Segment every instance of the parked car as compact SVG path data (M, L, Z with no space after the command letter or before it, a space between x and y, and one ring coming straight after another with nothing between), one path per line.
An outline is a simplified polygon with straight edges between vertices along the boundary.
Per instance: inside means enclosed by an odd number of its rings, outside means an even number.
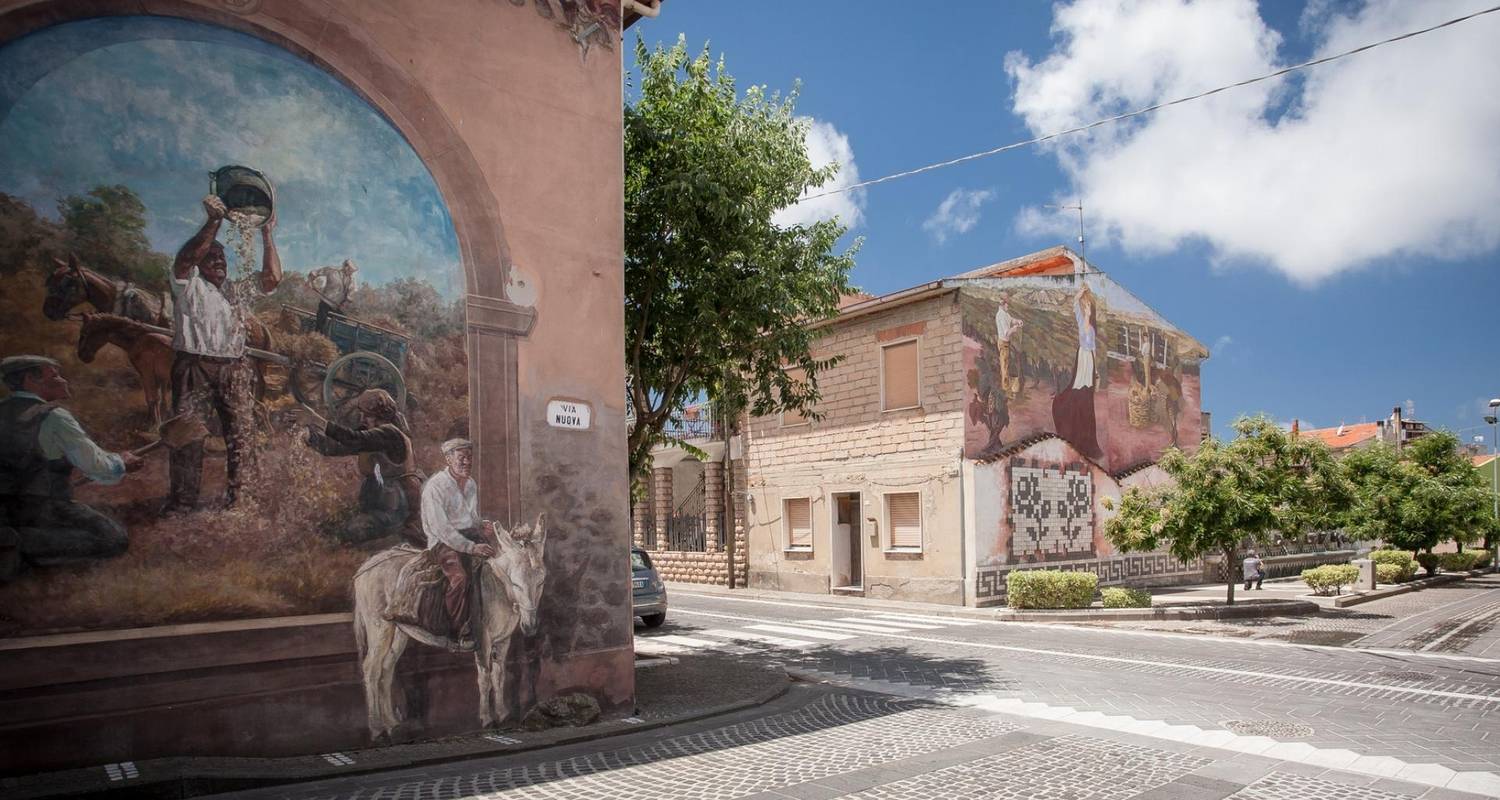
M633 611L634 615L640 617L647 627L654 628L664 624L668 605L666 589L646 552L638 548L632 547L631 552Z

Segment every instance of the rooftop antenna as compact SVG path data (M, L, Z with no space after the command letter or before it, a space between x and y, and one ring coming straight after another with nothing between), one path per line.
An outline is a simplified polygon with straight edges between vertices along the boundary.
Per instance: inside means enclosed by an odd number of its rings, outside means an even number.
M1084 227L1084 210L1081 199L1077 205L1067 205L1045 204L1045 207L1060 210L1076 210L1078 213L1078 220L1079 234L1077 238L1079 246L1079 255L1087 268L1088 263L1086 257Z

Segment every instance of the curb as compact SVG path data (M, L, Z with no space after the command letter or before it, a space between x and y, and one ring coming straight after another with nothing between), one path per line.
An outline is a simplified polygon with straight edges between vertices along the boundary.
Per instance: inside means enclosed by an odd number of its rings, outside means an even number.
M1001 606L979 608L860 597L842 597L749 589L728 589L720 585L668 582L668 591L757 600L778 601L802 605L897 612L906 611L941 617L990 621L1044 622L1187 620L1253 618L1283 615L1307 615L1319 613L1318 603L1305 600L1247 600L1228 607L1181 602L1141 609L1014 610Z
M1457 573L1445 573L1415 580L1384 589L1377 589L1360 594L1333 598L1334 608L1344 608L1383 598L1420 590L1432 586L1461 581L1487 574L1481 570L1472 570L1467 572Z
M1319 605L1311 601L1274 599L1247 601L1231 606L1213 605L1166 605L1142 608L1055 610L1009 610L996 613L993 618L1002 621L1052 622L1103 621L1151 621L1248 619L1278 616L1318 614L1320 610Z
M99 766L0 779L0 789L8 800L47 800L51 798L177 798L258 789L517 754L694 722L769 703L787 693L795 680L781 665L767 665L781 673L785 679L772 687L728 703L689 711L678 716L653 720L639 720L635 717L608 719L579 729L557 728L537 732L515 731L476 731L472 734L322 755L317 754L280 758L162 758L128 763L141 776L113 786L98 779ZM451 743L455 751L447 754L401 756L399 750L417 746L429 748ZM232 761L235 765L208 772L202 763ZM346 764L340 765L328 756L354 757ZM485 740L487 733L509 741ZM48 786L48 778L61 779Z

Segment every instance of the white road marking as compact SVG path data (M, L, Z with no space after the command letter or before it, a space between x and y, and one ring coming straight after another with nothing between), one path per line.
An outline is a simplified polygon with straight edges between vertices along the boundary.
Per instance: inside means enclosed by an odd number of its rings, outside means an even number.
M796 648L810 646L815 642L787 638L743 631L729 630L703 630L697 632L703 635L713 636L733 640L745 640L770 644L783 647Z
M838 633L822 630L817 630L804 627L797 627L790 625L768 624L746 626L753 630L784 634L791 636L800 636L832 641L837 641L855 638L852 634Z
M1500 776L1486 771L1458 772L1438 764L1426 763L1411 764L1396 758L1364 756L1346 749L1316 748L1302 742L1281 742L1264 736L1241 736L1228 731L1202 728L1194 725L1171 725L1159 720L1141 720L1125 715L1107 715L1096 712L1081 712L1071 707L1057 706L989 695L945 696L940 701L999 713L1061 722L1237 752L1258 754L1265 757L1358 773L1500 797Z
M104 769L108 777L111 782L128 780L133 779L139 776L138 770L133 761L127 761L104 765Z
M889 638L923 643L1078 659L1098 662L1139 665L1239 677L1270 679L1314 685L1371 690L1413 695L1437 697L1500 704L1500 696L1494 696L1334 679L1289 675L1280 673L1186 664L1175 662L1101 655L988 643L945 639L888 632L878 634ZM759 623L758 619L731 615L683 610L677 613L717 617ZM714 635L719 635L711 630L705 632Z
M851 631L862 633L880 635L905 632L907 628L899 628L838 621L834 620L802 619L796 621L792 624L820 627L843 631Z
M841 617L835 621L852 622L867 626L886 627L897 630L917 629L934 630L939 630L946 626L924 623L918 623L906 621L897 621L887 620L875 617Z
M979 625L981 622L960 620L952 618L927 617L903 614L882 612L873 615L873 619L887 619L895 621L907 621L929 623L933 623L946 626L968 626Z
M1217 644L1305 650L1324 650L1363 655L1440 660L1493 664L1500 664L1500 658L1441 653L1430 653L1407 650L1293 643L1289 642L1142 630L1103 628L1084 628L1062 623L1030 622L999 620L971 620L973 624L1007 627L1071 631L1083 634L1099 634L1196 641L1211 641ZM727 596L723 595L680 592L675 596L689 596L707 599L788 607L810 610L843 612L851 610L847 607ZM948 615L936 614L934 619L943 620L950 619ZM685 612L712 616L709 612Z
M1494 618L1500 611L1500 603L1493 603L1475 611L1473 617L1435 640L1420 648L1421 651L1430 651L1435 649L1464 630L1477 624Z
M335 766L348 766L355 763L354 759L346 754L341 752L328 753L323 754L323 758L329 763Z
M1375 630L1355 641L1356 643L1385 632L1408 622L1443 610L1459 604L1470 603L1484 597L1481 595L1477 597L1466 597L1451 601L1407 617L1399 618L1392 622ZM1487 590L1486 594L1495 591L1500 591L1500 588Z
M516 738L494 733L483 734L482 738L498 743L510 745L523 743L521 739Z
M688 649L720 649L733 646L723 642L678 635L660 635L636 640L640 641L659 642Z

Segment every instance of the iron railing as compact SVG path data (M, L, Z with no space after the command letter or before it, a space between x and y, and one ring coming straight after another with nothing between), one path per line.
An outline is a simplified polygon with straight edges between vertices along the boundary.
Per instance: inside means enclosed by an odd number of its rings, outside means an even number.
M668 521L667 528L668 548L673 551L690 552L706 552L706 533L709 516L706 501L706 476L700 475L699 480L691 492L677 505Z

